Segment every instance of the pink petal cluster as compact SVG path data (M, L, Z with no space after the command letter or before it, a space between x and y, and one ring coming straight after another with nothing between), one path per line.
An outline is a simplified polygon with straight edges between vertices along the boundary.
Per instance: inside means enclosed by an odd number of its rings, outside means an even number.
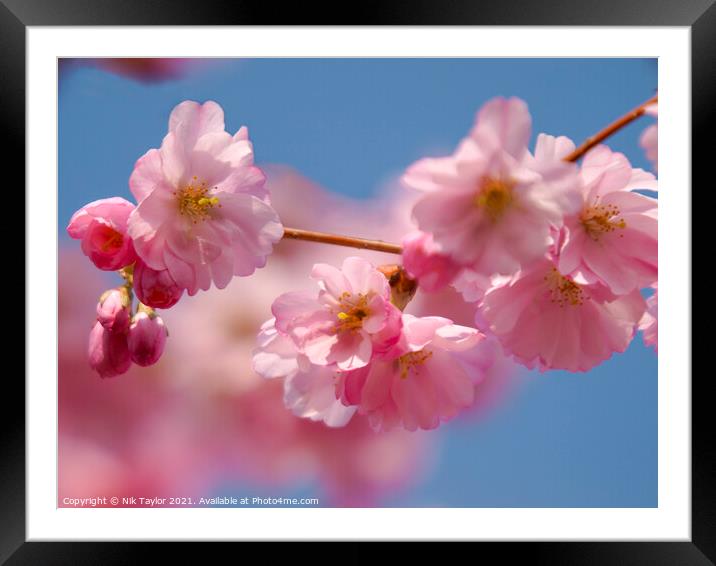
M431 233L435 242L456 262L488 277L496 273L511 274L524 265L541 257L552 243L552 226L561 224L563 216L576 210L579 204L579 184L575 165L556 159L534 160L527 148L531 127L531 118L525 103L519 99L496 98L485 104L479 112L472 132L450 157L424 159L412 165L402 178L405 184L424 193L413 209L413 216L422 231Z
M653 164L654 167L654 171L658 171L658 124L652 124L645 129L641 135L639 141L641 147L645 150L646 156ZM658 104L653 104L645 107L645 113L652 116L657 117L658 115Z
M525 104L517 99L497 99L490 101L480 110L473 130L450 157L424 159L411 166L402 179L405 185L424 194L413 207L413 216L421 231L404 238L404 267L425 287L441 287L447 282L469 302L476 304L475 324L498 339L503 349L521 363L533 367L585 371L627 347L635 333L645 306L638 289L654 284L658 275L657 200L636 191L658 189L654 175L633 167L624 156L601 145L588 151L580 167L564 161L576 148L570 139L539 134L533 155L527 149L531 120Z
M356 408L344 406L335 394L335 368L311 364L305 356L299 353L293 341L289 338L280 334L275 327L275 319L270 319L264 323L258 336L258 348L254 351L253 363L254 371L266 378L284 378L284 403L296 416L322 422L330 427L341 427L346 425L352 417Z
M416 231L405 236L402 243L403 251L402 256L403 266L411 277L417 280L421 288L428 292L435 292L449 285L460 271L461 266L455 263L450 256L442 252L442 248L435 243L432 234Z
M315 264L312 275L319 283L319 294L300 292L284 294L274 301L272 308L274 317L263 324L253 356L253 369L265 378L284 378L284 403L296 416L321 421L332 427L344 426L356 412L368 416L372 426L379 430L390 430L400 425L407 430L434 428L473 402L474 384L468 364L459 360L455 354L475 347L484 337L477 330L453 324L449 319L438 317L421 318L402 314L390 301L390 287L384 275L367 261L356 257L345 259L341 270L322 264Z
M602 145L593 149L585 156L580 170L583 196L581 210L565 219L558 265L560 272L571 277L580 284L605 284L614 294L621 295L651 285L658 277L658 225L657 200L634 191L634 189L657 189L657 182L653 175L640 169L633 169L625 156Z
M658 284L654 284L654 293L646 300L647 308L639 324L639 329L642 330L644 343L648 346L652 346L657 353L658 351Z
M312 363L321 366L334 366L341 370L355 369L367 365L375 355L379 355L391 347L399 338L401 323L400 311L390 302L390 287L384 275L369 262L359 257L350 257L345 259L340 270L328 264L314 264L311 276L318 284L319 292L292 292L281 295L274 302L271 309L276 319L275 327L278 332L292 341L298 351Z
M165 136L160 149L152 149L139 159L130 178L130 188L139 203L129 219L128 232L132 238L138 254L147 266L156 271L167 271L172 280L191 295L213 284L223 289L233 277L250 275L258 267L264 266L274 244L282 237L283 229L276 213L269 203L264 174L253 163L253 151L246 128L241 128L233 137L224 130L224 113L219 105L210 101L202 105L192 101L184 101L172 111L169 122L169 133Z
M84 206L73 215L67 228L67 232L72 238L81 240L81 247L83 252L99 269L111 271L121 269L135 261L136 255L131 238L127 234L128 220L135 207L132 203L119 197L114 197L91 202Z
M618 297L602 285L583 285L560 272L553 258L546 257L517 273L502 283L489 288L478 307L477 321L499 339L504 349L528 367L538 366L541 371L548 369L562 369L575 372L588 370L610 357L613 352L624 352L632 339L645 309L645 304L638 289Z
M474 381L466 358L461 360L459 355L472 349L485 337L474 329L453 324L451 320L440 317L426 317L420 318L404 314L401 340L385 358L373 361L368 367L338 374L337 390L343 403L348 406L357 406L360 414L367 415L374 429L386 431L401 426L407 430L434 429L442 422L454 417L460 410L470 406L474 398Z

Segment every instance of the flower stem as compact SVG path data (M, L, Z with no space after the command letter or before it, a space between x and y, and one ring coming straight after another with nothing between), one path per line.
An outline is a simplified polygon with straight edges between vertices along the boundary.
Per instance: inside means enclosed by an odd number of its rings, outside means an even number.
M316 231L291 228L284 228L283 239L293 239L376 251L395 254L402 254L402 247L398 244L381 241L320 232ZM593 136L589 138L563 160L571 162L576 161L598 144L645 113L645 107L658 101L658 94L651 98L610 124Z
M572 162L576 161L589 151L592 148L607 138L645 113L646 107L651 104L657 103L659 95L655 95L629 112L610 124L593 136L589 138L584 142L570 154L564 158L565 161Z
M388 253L399 254L403 253L400 245L377 240L364 239L355 237L325 233L316 231L290 228L284 228L284 239L294 239L336 245L351 247Z

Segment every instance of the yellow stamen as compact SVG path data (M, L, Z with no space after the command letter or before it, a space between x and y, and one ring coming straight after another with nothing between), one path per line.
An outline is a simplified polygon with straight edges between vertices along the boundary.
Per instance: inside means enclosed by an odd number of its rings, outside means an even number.
M370 315L370 310L367 308L368 296L359 293L355 296L348 292L344 292L341 297L340 304L340 310L336 315L339 322L336 327L336 332L349 331L360 329L364 319Z
M222 207L219 203L219 198L208 194L209 188L205 182L196 183L196 177L194 177L194 182L182 189L175 192L174 194L177 198L180 215L188 217L194 224L199 220L204 221L211 216L209 212L214 207Z
M400 368L400 375L401 379L407 379L410 370L417 371L417 368L424 364L427 360L431 358L433 354L432 351L421 350L416 352L410 352L401 356L398 360Z
M570 278L561 274L556 268L552 268L550 272L544 277L551 295L551 302L559 304L560 308L566 305L577 306L581 306L587 297L581 287Z
M494 222L498 220L505 212L513 202L513 195L512 193L514 185L513 181L496 178L486 177L482 179L479 191L474 199L474 203L478 208L482 208L487 216Z
M584 209L581 214L581 222L590 238L597 242L603 234L610 233L618 229L624 229L627 225L624 219L619 217L620 211L618 207L614 205L602 205L595 201L595 204ZM623 238L623 233L618 235Z

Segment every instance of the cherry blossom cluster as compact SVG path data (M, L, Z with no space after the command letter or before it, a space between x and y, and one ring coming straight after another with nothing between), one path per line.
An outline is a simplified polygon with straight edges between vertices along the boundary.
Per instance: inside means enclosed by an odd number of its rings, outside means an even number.
M192 295L213 285L224 289L234 275L247 276L265 264L274 244L282 237L283 228L276 213L270 205L263 172L253 164L253 149L245 127L232 136L225 131L223 110L214 102L198 103L187 100L174 108L169 119L169 130L159 149L151 149L138 160L129 180L130 189L138 204L115 197L89 203L73 215L67 229L70 237L81 240L82 250L100 270L124 270L131 275L126 284L140 302L132 324L146 325L145 318L155 326L162 323L152 309L166 309L174 306L185 293ZM101 376L110 377L126 372L130 366L125 340L106 337L96 326L90 344L90 360ZM154 351L143 353L143 365L156 362L162 354L164 339L153 341Z
M658 184L652 174L632 167L626 157L601 144L587 153L580 167L564 159L576 149L570 139L539 134L534 153L527 151L531 120L524 101L497 99L484 105L470 134L450 157L423 159L409 168L403 182L423 194L412 213L422 231L405 238L403 256L406 269L425 287L434 290L451 283L476 307L476 325L499 338L503 348L526 366L584 372L628 346L644 314L645 304L639 289L653 285L657 279L657 201L637 189L656 190Z
M482 106L470 131L450 156L424 158L407 168L402 184L420 194L411 211L417 228L402 239L402 265L375 265L357 255L346 258L340 267L318 262L311 271L315 291L285 292L272 303L272 316L261 327L253 360L254 371L267 379L283 379L284 403L295 415L334 427L344 427L355 414L365 415L375 430L435 428L473 403L477 378L485 364L480 344L487 339L499 343L504 352L527 367L584 372L627 348L638 330L643 330L645 342L656 347L657 221L656 177L631 165L625 156L601 144L579 153L570 139L541 134L530 152L531 116L523 100L496 98ZM171 111L169 130L159 149L152 149L138 160L128 183L138 205L117 197L89 203L74 215L67 230L99 269L121 272L126 284L102 295L90 341L90 363L104 378L124 373L133 362L146 366L159 360L167 334L154 309L172 308L182 297L214 286L222 290L234 276L248 276L265 264L275 244L284 236L284 228L270 201L263 171L254 165L252 147L245 127L232 136L225 131L223 111L217 104L186 101ZM442 316L417 317L404 312L417 288L428 293L453 286L474 312L475 327L461 326ZM656 170L656 125L642 134L641 142ZM641 293L647 287L655 290L647 301ZM642 112L656 116L655 103ZM132 295L140 302L132 315Z

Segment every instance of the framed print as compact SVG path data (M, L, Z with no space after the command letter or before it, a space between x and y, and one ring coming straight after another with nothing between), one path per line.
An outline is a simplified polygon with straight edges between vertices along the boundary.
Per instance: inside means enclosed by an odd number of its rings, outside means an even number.
M25 188L26 384L10 383L15 414L7 412L1 558L10 564L130 561L143 549L126 541L373 540L497 541L502 555L548 563L710 564L713 560L713 454L706 420L712 396L692 373L691 300L691 189L703 174L710 143L698 140L712 111L715 9L709 1L588 8L571 4L549 14L536 3L477 9L465 1L442 9L421 1L409 14L383 4L348 25L314 26L308 21L270 22L263 13L178 3L3 2L3 128L12 139L7 167Z

